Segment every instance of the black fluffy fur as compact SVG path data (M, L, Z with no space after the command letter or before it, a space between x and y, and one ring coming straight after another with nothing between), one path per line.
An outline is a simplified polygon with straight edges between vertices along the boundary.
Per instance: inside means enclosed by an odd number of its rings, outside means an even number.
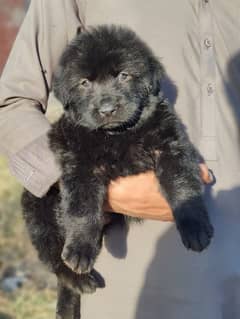
M200 156L191 143L179 118L171 106L160 99L161 81L164 76L164 68L144 42L133 32L123 27L109 26L100 26L78 34L64 52L54 78L54 93L63 104L65 111L61 118L53 125L49 135L50 146L62 170L60 192L53 188L41 199L35 197L28 192L24 193L22 202L26 221L33 243L38 250L40 259L51 267L63 285L78 293L94 291L98 287L104 287L104 281L93 268L96 259L100 251L104 231L103 204L109 182L120 176L125 176L153 170L159 182L159 189L166 197L173 211L177 229L186 248L196 251L201 251L209 245L213 232L202 196L203 188L199 168ZM132 219L125 217L126 224Z

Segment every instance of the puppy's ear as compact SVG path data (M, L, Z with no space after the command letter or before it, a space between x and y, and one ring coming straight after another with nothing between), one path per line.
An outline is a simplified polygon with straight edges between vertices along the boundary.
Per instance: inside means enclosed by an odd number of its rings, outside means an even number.
M154 63L152 75L152 91L153 95L157 96L161 90L161 83L163 78L165 74L165 71L163 66L158 62L156 63Z
M69 100L69 93L66 87L65 72L64 68L62 65L58 65L58 66L53 76L53 86L52 86L55 97L61 102L65 110L66 109L68 108Z

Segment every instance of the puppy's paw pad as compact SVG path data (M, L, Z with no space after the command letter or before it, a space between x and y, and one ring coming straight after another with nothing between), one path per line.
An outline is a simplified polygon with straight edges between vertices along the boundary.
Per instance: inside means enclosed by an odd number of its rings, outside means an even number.
M90 272L92 268L96 258L96 252L95 248L88 244L82 245L78 245L74 243L75 244L69 244L64 246L61 257L62 257L63 262L73 271L79 274L84 273Z
M213 228L208 219L201 220L190 218L184 218L182 221L178 222L177 226L181 236L183 244L184 244L187 249L190 249L194 251L200 252L206 248L207 248L210 243L211 239L213 236Z
M95 292L97 288L103 288L105 287L105 283L104 279L98 272L93 269L89 274L84 274L80 275L80 277L77 283L76 283L81 293L86 293L90 294Z

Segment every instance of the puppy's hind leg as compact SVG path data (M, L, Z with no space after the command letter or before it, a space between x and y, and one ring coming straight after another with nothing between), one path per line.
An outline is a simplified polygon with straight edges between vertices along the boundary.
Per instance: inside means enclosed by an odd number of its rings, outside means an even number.
M75 293L72 289L67 288L58 278L58 295L56 311L56 319L79 319L81 318L80 307L80 294Z

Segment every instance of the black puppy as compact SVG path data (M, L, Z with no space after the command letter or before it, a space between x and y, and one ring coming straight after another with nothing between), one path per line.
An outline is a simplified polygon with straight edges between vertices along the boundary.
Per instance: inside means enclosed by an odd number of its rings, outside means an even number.
M59 66L54 78L54 91L56 96L63 104L65 111L61 118L54 124L49 134L50 145L62 170L62 175L59 193L52 188L41 200L26 192L23 197L24 212L33 242L37 248L41 259L48 264L66 286L77 289L78 292L93 290L98 286L104 285L98 274L92 269L101 247L104 225L103 212L102 208L109 182L119 177L154 170L159 182L159 190L164 194L172 208L177 228L187 249L201 251L209 245L213 230L202 197L202 182L200 178L199 165L200 156L191 143L179 118L170 106L160 98L161 82L164 75L164 69L147 45L133 32L123 27L109 26L99 26L77 35L62 55Z

